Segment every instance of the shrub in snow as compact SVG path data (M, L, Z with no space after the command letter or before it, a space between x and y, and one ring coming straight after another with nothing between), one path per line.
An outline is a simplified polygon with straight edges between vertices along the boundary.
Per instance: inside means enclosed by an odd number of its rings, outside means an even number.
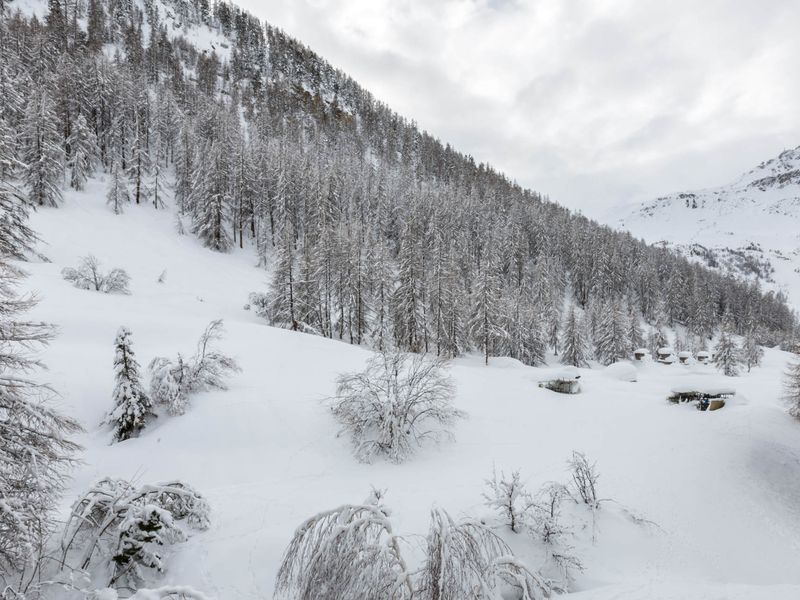
M119 442L137 436L152 416L152 403L142 387L140 381L139 365L131 346L131 331L124 327L120 327L115 342L115 357L114 361L115 385L113 395L114 407L107 420L114 426L114 440Z
M62 271L62 277L80 289L99 291L105 293L118 293L129 294L128 285L131 277L122 269L116 267L106 274L101 273L100 263L93 255L86 255L81 261L77 268L66 267Z
M331 402L332 411L352 440L355 454L358 459L368 462L376 455L382 455L395 462L401 462L410 456L423 441L453 437L449 429L462 414L452 406L454 387L442 361L426 356L394 351L373 354L363 372L343 374L338 378L336 395Z
M593 509L599 508L599 500L597 494L597 483L600 475L597 472L595 463L590 463L584 454L573 450L572 456L568 463L571 474L573 492L577 495L577 500L585 504Z
M135 590L147 578L164 570L164 551L168 546L187 539L190 530L205 530L209 524L209 507L204 497L187 484L176 481L136 488L126 480L105 478L96 483L76 502L66 523L61 544L61 564L70 568L98 573L107 578L108 586Z
M128 597L128 600L211 600L211 598L205 594L188 586L169 585L153 589L139 589L133 595ZM119 600L119 596L116 589L111 588L105 588L105 589L93 591L86 600Z
M234 359L214 349L214 343L222 338L223 328L223 320L214 320L207 327L198 342L197 349L193 357L187 361L180 354L173 360L158 356L152 360L149 366L151 373L150 389L152 400L166 406L171 415L179 415L185 412L191 394L212 389L227 390L226 379L234 373L241 370Z
M435 509L431 515L431 522L427 540L426 559L418 578L419 598L434 600L458 600L466 598L477 598L484 599L512 597L522 600L533 600L549 596L550 588L543 579L529 570L516 558L508 545L490 529L479 523L471 521L455 522L445 510Z
M76 422L59 414L47 405L48 398L52 393L49 388L35 383L29 379L29 372L42 365L30 354L31 349L47 343L52 338L52 329L48 324L18 319L19 315L36 304L32 299L17 297L14 287L21 276L20 272L0 258L0 591L1 597L23 597L36 580L43 542L52 529L52 510L58 503L72 455L80 448L68 440L68 435L80 431L80 426Z
M379 492L360 505L346 505L314 516L306 521L297 529L283 558L276 581L275 597L314 600L333 598L344 600L359 600L364 598L440 600L483 599L500 597L501 592L507 592L523 600L537 599L548 595L549 590L544 582L515 559L509 547L495 534L481 524L472 522L455 523L447 513L441 510L433 510L426 546L426 558L420 571L411 574L403 557L399 541L393 532L388 509L382 504Z
M564 499L568 497L568 492L564 485L556 483L546 484L534 497L525 487L521 480L519 471L513 471L511 476L493 474L492 479L487 481L488 491L484 494L485 504L496 512L502 523L516 533L526 533L543 547L548 562L554 569L549 585L555 589L565 591L569 588L572 580L572 572L583 569L582 564L568 543L568 539L572 534L572 530L561 521L561 505Z

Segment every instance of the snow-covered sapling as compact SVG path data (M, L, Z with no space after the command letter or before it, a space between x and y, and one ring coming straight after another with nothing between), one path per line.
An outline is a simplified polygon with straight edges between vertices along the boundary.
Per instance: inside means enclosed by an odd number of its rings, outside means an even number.
M549 560L557 571L552 580L553 586L563 591L567 591L572 583L572 576L574 572L583 570L583 565L567 541L572 534L572 530L561 520L561 506L563 499L569 495L566 487L559 483L551 483L546 485L538 492L535 504L530 531L534 537L544 545Z
M157 403L165 405L171 414L179 415L185 412L191 394L212 389L227 390L226 378L241 370L234 359L220 352L214 347L214 343L222 338L223 328L223 320L214 320L209 324L198 342L196 353L187 362L180 353L174 360L162 357L155 357L148 366L151 373L150 389L152 399Z
M115 293L130 294L129 287L130 277L123 269L115 268L104 275L100 268L100 262L91 254L81 259L80 265L76 268L67 267L62 270L62 277L80 289L99 291L105 293Z
M114 407L108 418L108 422L114 426L114 440L120 442L137 436L152 416L152 403L142 386L140 380L140 368L132 348L131 331L124 327L120 327L115 342L115 356L114 361L115 383L113 395Z
M164 548L187 538L190 530L205 530L209 524L209 507L204 497L184 482L175 481L138 488L126 480L106 478L93 485L74 505L65 527L61 543L61 565L71 569L88 570L106 575L108 586L136 589L149 573L164 571Z
M356 458L368 462L377 455L382 455L395 462L401 462L410 456L422 442L452 437L450 427L464 414L453 407L454 388L443 361L423 355L389 351L375 354L370 358L364 371L342 375L338 378L336 395L331 401L332 412L351 438Z
M571 459L568 462L572 480L572 487L578 501L594 509L599 508L599 499L597 495L597 483L600 475L597 472L595 463L591 463L582 452L573 451Z
M534 505L532 498L521 480L520 472L516 469L508 476L502 472L498 476L497 472L493 471L492 478L486 481L487 490L483 494L486 506L492 509L514 533L519 533L528 525Z

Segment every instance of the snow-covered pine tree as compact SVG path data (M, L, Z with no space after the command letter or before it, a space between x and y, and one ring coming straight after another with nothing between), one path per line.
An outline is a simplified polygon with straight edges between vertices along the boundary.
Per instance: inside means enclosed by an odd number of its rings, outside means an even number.
M789 413L796 418L800 418L800 355L795 355L788 365L787 370L784 375L784 396L789 404Z
M484 356L484 361L488 366L489 358L496 351L497 347L507 339L508 333L503 329L500 315L499 288L495 266L491 259L487 257L477 277L471 303L472 305L471 315L467 324L467 330L469 337Z
M112 167L106 197L107 203L112 209L114 213L118 215L123 213L123 206L130 202L130 196L119 160L115 160Z
M564 364L580 367L589 367L588 361L591 356L588 335L583 319L578 315L575 305L571 305L563 328L561 344L562 348L561 361Z
M715 347L714 354L714 362L719 370L726 376L738 376L741 362L741 354L731 331L728 319L723 322L718 341Z
M69 157L66 163L70 170L70 186L76 190L83 190L86 181L93 173L95 164L99 155L99 150L95 134L88 125L84 116L80 113L72 125L72 130L66 144L69 148Z
M630 341L628 337L628 324L626 316L618 300L612 300L607 303L599 318L595 340L597 358L604 364L608 365L616 361L630 358Z
M115 354L114 363L115 383L113 395L114 407L107 420L114 426L114 440L119 442L138 436L152 416L152 403L142 386L140 380L140 368L132 348L131 331L125 327L120 327L115 340Z
M193 209L193 231L200 239L207 248L221 252L227 252L233 245L228 225L231 203L231 196L227 185L222 156L223 149L219 143L211 146L208 150L208 156L197 172L193 186L190 203Z
M631 351L641 348L645 343L644 336L641 325L641 317L638 311L634 307L632 303L628 303L628 312L627 316L628 322L628 338Z
M136 107L133 128L133 138L130 145L130 156L127 163L126 174L132 187L132 199L137 205L148 201L150 196L150 189L148 183L152 165L147 141L146 126Z
M13 185L0 179L0 260L3 257L21 260L25 258L25 254L30 250L37 239L36 234L27 226L28 208L21 192Z
M79 424L48 407L49 388L35 383L26 375L41 364L29 354L31 348L49 342L53 328L43 323L19 319L19 315L34 306L34 299L17 297L14 290L22 273L6 262L7 254L0 258L0 415L0 554L0 588L11 597L26 597L26 590L36 579L43 541L53 527L52 511L58 502L73 455L79 448L67 436L80 430Z
M64 156L59 128L59 121L51 100L44 90L39 90L38 97L31 99L23 125L23 147L24 179L28 192L29 201L33 204L41 206L57 206L63 197L59 186L63 173L63 162Z
M741 357L749 373L753 367L760 366L764 355L763 347L758 343L759 341L755 331L751 330L745 334L741 349Z

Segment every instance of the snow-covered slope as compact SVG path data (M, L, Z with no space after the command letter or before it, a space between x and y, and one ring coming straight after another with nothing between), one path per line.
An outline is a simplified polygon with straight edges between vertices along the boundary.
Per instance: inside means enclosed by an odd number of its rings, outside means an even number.
M451 368L457 388L456 405L470 416L455 428L456 442L425 449L405 464L359 464L321 401L333 392L336 373L361 368L369 351L339 342L269 327L244 307L248 292L263 288L266 277L249 250L220 254L203 249L192 236L177 236L170 212L132 206L117 217L104 204L102 182L92 182L85 193L68 193L63 208L37 211L31 222L44 240L38 250L52 262L27 263L25 286L42 297L33 316L58 324L61 333L43 356L50 369L46 377L60 393L63 410L79 418L87 430L80 440L86 449L64 501L64 509L92 480L109 475L149 482L181 477L207 495L213 511L211 529L180 545L169 559L164 581L191 585L221 600L270 599L278 562L295 526L312 513L344 503L362 501L371 486L389 489L385 502L394 508L393 522L415 557L432 505L443 507L456 516L487 516L481 492L493 469L508 471L519 468L532 491L550 480L566 480L565 462L574 448L599 462L601 497L611 498L658 524L657 528L636 526L616 503L602 508L593 543L590 525L579 522L573 543L586 568L576 579L579 599L800 598L800 426L787 415L780 401L780 377L788 355L768 349L764 366L739 379L723 382L738 389L736 400L719 412L705 413L664 401L671 386L696 378L717 385L725 379L708 366L640 365L639 383L622 382L597 370L583 370L583 394L564 396L536 387L544 372L506 359L493 359L487 368L477 356L458 359ZM160 419L139 438L110 446L111 433L99 425L111 405L113 342L119 325L130 327L139 361L190 350L203 327L214 318L224 318L227 334L221 349L237 357L243 371L232 380L230 390L199 395L185 416ZM132 275L131 296L109 295L74 289L60 277L60 270L92 252L108 267L122 266ZM528 538L507 536L522 557L534 558Z
M759 277L767 283L786 291L795 305L800 307L800 146L789 150L747 172L729 185L690 192L680 192L644 203L630 214L618 220L615 224L652 243L664 242L708 265L749 277Z

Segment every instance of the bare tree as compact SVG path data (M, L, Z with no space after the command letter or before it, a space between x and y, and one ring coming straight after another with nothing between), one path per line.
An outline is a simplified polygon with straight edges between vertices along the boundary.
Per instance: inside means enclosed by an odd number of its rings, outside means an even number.
M796 418L800 418L800 356L796 356L788 365L787 370L784 376L784 381L785 397L789 402L789 413Z
M590 463L584 454L573 450L572 456L568 463L571 473L573 489L578 496L579 501L589 506L593 509L599 508L600 500L598 499L596 486L599 476L596 470L596 463Z
M67 267L62 270L62 277L80 289L99 291L105 293L115 293L130 294L128 287L131 278L123 269L115 268L105 274L101 271L98 259L91 255L82 258L78 268Z
M341 375L338 380L337 393L331 404L333 412L351 438L357 459L369 462L375 455L382 455L394 462L401 462L410 456L423 441L453 437L449 429L464 414L452 406L454 387L446 371L444 361L423 355L414 355L396 351L389 351L375 354L370 358L364 371Z

